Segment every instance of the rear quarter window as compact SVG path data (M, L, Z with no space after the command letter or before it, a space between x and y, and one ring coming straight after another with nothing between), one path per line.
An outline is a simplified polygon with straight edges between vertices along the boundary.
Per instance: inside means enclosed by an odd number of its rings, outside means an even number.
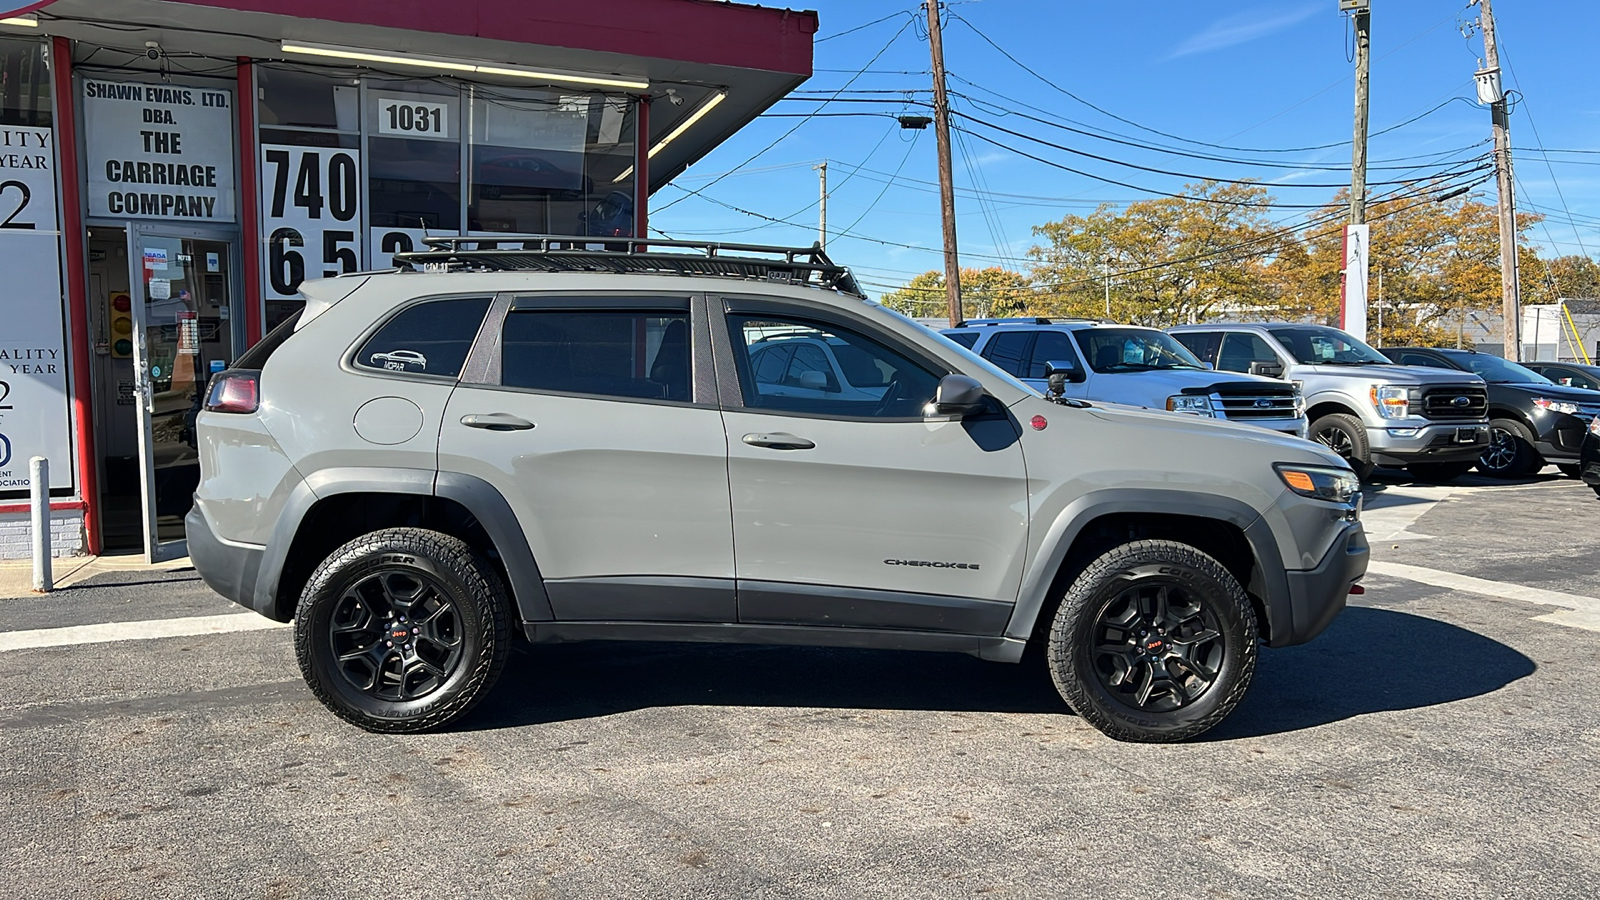
M363 344L354 361L357 366L397 373L449 377L459 376L490 303L490 297L433 299L410 306L397 313Z

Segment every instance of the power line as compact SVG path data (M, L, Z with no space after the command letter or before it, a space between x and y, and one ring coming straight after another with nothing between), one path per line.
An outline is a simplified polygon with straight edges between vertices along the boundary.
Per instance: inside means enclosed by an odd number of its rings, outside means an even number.
M736 172L766 153L793 134L827 105L823 104L766 146L732 169L729 173ZM915 18L909 17L889 39L837 93L842 93L891 47ZM658 214L665 211L690 196L695 195L728 176L724 175L713 180L699 189L692 190L685 196L672 201L654 212Z
M1514 67L1505 51L1505 43L1502 38L1499 42L1499 53L1506 58L1506 67L1510 74L1520 96L1517 105L1523 108L1536 142L1542 144L1543 142L1532 117L1531 108L1526 96L1520 89L1520 82L1516 75ZM1544 160L1557 196L1570 221L1571 214L1553 167L1547 155L1541 152L1541 156ZM1588 256L1588 252L1582 241L1581 235L1574 224L1573 229L1575 238L1580 249L1584 256Z
M908 16L912 15L908 10L901 10L866 23L828 36L814 39L813 44L821 43L851 34L903 15Z

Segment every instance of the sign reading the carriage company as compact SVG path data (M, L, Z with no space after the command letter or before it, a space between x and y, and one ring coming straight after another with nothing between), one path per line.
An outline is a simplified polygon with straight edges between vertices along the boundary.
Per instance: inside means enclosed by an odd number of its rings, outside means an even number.
M182 85L115 82L84 80L83 87L90 216L228 222L235 219L232 92Z

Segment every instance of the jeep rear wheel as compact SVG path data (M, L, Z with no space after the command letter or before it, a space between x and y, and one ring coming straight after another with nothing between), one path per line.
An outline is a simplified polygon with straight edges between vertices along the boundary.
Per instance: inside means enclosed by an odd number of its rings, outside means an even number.
M1174 742L1198 736L1224 719L1243 697L1253 674L1257 652L1257 623L1250 602L1236 579L1215 559L1190 546L1173 541L1149 540L1120 545L1096 559L1077 577L1062 600L1051 629L1047 657L1057 690L1081 717L1112 738L1125 741Z
M506 596L492 569L461 540L440 533L414 528L397 528L370 533L340 547L317 568L302 594L296 617L296 651L301 670L313 694L336 715L367 730L379 732L414 732L440 727L462 716L488 692L505 664L510 636Z

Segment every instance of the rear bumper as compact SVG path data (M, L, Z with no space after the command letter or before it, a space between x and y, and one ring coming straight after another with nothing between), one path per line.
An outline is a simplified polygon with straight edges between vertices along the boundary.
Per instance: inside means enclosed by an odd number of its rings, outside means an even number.
M1345 528L1316 567L1308 570L1287 570L1287 578L1290 621L1286 623L1273 621L1270 646L1279 647L1305 643L1321 633L1344 608L1350 587L1361 579L1367 571L1370 555L1370 549L1360 522L1351 522Z
M217 537L203 509L202 503L197 500L185 519L187 546L192 563L204 582L217 593L238 604L252 609L257 580L264 554L264 548L224 541Z

